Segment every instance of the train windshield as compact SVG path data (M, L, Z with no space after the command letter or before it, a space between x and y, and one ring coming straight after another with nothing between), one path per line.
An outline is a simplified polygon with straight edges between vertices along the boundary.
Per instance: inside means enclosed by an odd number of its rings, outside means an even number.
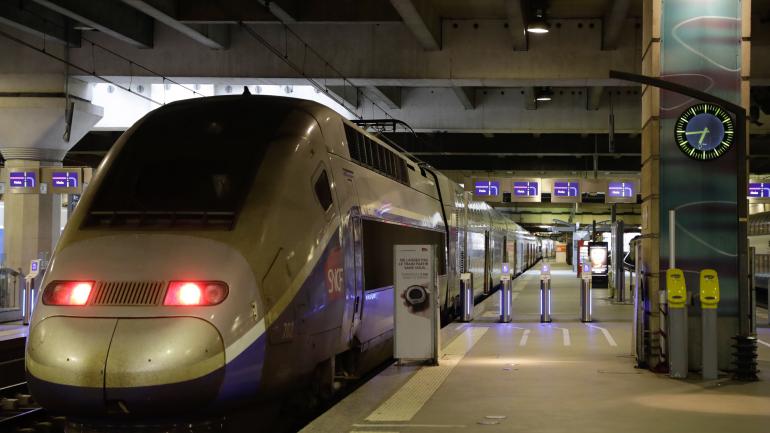
M151 115L132 133L108 170L97 192L86 220L86 226L152 226L231 227L252 183L267 146L292 108L284 104L258 103L249 97L243 101L223 100L166 107Z

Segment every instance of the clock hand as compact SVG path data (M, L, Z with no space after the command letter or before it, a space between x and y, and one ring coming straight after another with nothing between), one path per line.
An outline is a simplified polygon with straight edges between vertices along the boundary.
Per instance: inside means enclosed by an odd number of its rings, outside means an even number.
M707 126L703 130L699 131L686 132L686 135L700 135L700 138L698 144L701 145L706 135L710 132Z

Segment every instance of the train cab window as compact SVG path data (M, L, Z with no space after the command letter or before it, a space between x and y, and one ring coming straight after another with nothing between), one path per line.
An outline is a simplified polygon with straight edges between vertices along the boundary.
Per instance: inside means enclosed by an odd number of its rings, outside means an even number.
M284 122L294 110L291 105L245 99L237 104L231 100L213 101L203 104L196 102L180 102L161 108L150 114L121 138L123 142L97 187L84 226L88 227L141 225L146 227L211 228L231 229L242 206L254 185L254 181L269 145L277 136Z
M314 187L315 193L319 203L324 210L324 211L328 211L333 203L332 193L330 188L327 174L325 170L323 170L316 180Z

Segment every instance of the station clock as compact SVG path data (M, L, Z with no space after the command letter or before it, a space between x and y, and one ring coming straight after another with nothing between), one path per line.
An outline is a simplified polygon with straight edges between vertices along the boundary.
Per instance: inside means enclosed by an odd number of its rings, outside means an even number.
M677 145L684 154L696 160L713 160L727 153L734 143L734 126L733 121L729 113L717 105L709 103L700 103L687 108L679 117L675 125L675 137Z

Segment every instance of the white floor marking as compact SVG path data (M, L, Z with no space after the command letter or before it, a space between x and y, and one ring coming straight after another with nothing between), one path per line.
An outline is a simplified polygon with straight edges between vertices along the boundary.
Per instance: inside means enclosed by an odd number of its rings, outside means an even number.
M764 341L760 339L756 340L761 344L765 346L770 347L770 343Z
M525 330L524 330L523 334L520 340L520 346L525 346L527 343L528 337L530 332L531 331L527 329Z
M353 424L352 426L357 428L361 427L368 428L391 428L396 427L419 428L466 428L466 425L453 425L431 424ZM378 431L378 433L387 433L382 431Z
M554 327L554 329L561 329L563 336L563 342L564 346L571 346L571 340L569 330L566 328Z
M376 409L367 417L365 421L410 421L437 390L450 373L470 350L489 329L485 327L467 329L450 343L443 351L439 366L424 367L419 370L393 395Z
M25 333L25 330L23 329L14 329L10 330L0 331L0 336L4 336L17 334L21 335Z
M616 347L617 345L616 341L614 339L610 333L609 330L605 329L605 328L594 325L586 325L589 327L595 328L600 330L603 334L605 338L608 342L610 346Z

